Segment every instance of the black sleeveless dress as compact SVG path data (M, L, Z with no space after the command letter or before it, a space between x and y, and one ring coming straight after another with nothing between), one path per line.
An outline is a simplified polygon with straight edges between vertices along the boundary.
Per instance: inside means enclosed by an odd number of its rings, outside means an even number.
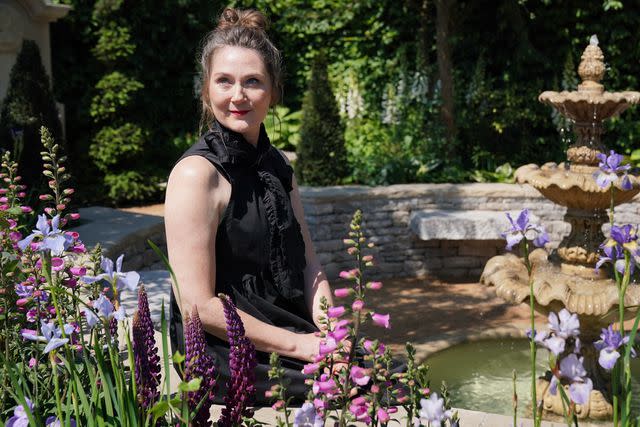
M290 199L293 171L278 151L271 144L262 125L257 146L250 144L240 135L215 122L212 130L203 135L182 157L203 156L230 182L232 190L229 203L217 229L216 246L216 277L215 292L229 295L239 309L266 323L298 333L317 332L304 298L305 247L299 224L294 215ZM206 333L208 351L214 358L219 376L218 383L217 402L222 402L229 373L229 347L228 342ZM300 372L306 362L281 356L282 365L291 382L287 392L298 402L303 401L308 388L304 383L306 376ZM257 352L258 365L256 369L256 405L270 405L263 393L273 385L268 379L269 353ZM182 319L176 299L172 291L170 335L173 353L178 350L184 355L184 340Z

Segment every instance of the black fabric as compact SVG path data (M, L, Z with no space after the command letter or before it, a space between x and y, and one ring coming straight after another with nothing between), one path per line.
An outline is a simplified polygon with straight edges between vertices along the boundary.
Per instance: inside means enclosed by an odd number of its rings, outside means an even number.
M239 134L225 128L216 122L212 130L208 132L181 157L203 156L231 183L231 197L217 230L216 243L216 277L215 292L230 295L238 308L264 322L298 333L309 333L317 331L304 300L305 247L299 224L294 216L289 194L292 189L292 170L278 151L270 143L263 126L256 147L249 143ZM213 355L219 375L218 382L218 402L222 402L229 373L228 360L229 347L227 342L207 333L208 351ZM303 401L307 390L301 370L305 362L281 356L282 364L291 383L288 392L298 402ZM184 355L183 323L176 299L172 291L170 335L173 351L179 350ZM269 405L263 394L272 386L266 375L269 368L269 354L258 352L256 405Z

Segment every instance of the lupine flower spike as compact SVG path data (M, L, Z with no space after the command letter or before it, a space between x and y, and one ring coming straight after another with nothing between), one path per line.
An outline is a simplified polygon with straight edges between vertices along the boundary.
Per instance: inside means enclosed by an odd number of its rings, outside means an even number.
M185 380L188 381L198 378L202 379L199 390L188 393L189 403L189 407L193 412L206 394L205 400L198 411L193 418L192 425L196 427L205 426L211 426L210 417L210 410L215 394L216 377L215 368L213 357L206 352L206 346L204 330L198 313L197 306L194 305L191 316L187 316L185 324Z
M157 349L147 296L144 286L140 286L138 293L138 309L134 315L132 324L133 334L133 346L135 365L135 376L139 405L146 409L152 407L159 397L160 371L160 360Z
M234 304L228 296L221 294L220 298L223 304L227 327L227 335L230 347L229 362L230 377L227 384L227 394L224 399L226 407L222 410L218 426L223 427L229 427L240 424L242 417L252 417L253 411L247 408L252 402L255 392L255 368L257 364L255 351L255 347L245 335L244 327L241 319Z

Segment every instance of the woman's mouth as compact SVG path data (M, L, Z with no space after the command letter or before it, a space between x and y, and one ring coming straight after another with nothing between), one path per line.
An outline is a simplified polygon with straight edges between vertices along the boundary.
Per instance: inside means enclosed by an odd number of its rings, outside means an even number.
M247 114L251 110L229 110L232 116L233 115L235 117L241 117Z

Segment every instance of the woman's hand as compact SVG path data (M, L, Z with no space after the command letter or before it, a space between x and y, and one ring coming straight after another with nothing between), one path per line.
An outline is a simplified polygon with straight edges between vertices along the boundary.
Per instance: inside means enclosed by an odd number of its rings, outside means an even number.
M296 354L298 359L310 362L314 361L319 352L320 343L322 339L314 333L308 333L306 334L298 334L296 346Z

